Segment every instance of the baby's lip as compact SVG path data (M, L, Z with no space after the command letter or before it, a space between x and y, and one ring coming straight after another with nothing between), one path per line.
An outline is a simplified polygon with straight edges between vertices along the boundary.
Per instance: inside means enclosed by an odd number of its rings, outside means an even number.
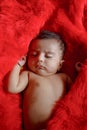
M44 70L45 68L45 66L41 65L36 65L37 70L38 69L40 69Z

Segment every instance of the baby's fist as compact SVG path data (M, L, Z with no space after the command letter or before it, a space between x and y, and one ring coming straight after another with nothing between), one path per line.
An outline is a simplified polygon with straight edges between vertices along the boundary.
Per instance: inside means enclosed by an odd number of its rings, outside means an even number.
M26 61L26 56L24 56L18 61L18 65L22 67L23 66L25 65Z

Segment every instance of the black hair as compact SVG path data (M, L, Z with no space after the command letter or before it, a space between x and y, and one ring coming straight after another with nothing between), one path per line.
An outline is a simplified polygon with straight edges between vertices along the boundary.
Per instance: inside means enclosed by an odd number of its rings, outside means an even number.
M63 54L64 56L66 46L65 43L59 34L57 34L57 33L46 30L44 30L40 32L31 42L31 44L34 40L41 39L56 39L58 42L60 46L60 48L62 52L62 57L63 59Z
M43 31L42 31L38 34L36 38L39 39L52 39L50 38L59 39L57 40L61 39L59 35L56 33L45 30Z

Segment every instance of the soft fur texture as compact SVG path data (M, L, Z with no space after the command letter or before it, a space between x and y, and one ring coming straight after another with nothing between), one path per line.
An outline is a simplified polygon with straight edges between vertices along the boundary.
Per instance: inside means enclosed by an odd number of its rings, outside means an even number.
M73 84L71 89L64 99L57 103L53 112L52 118L48 121L47 130L86 130L87 128L87 72L87 61L83 61L87 58L87 0L36 0L0 0L0 130L23 130L22 113L22 94L9 94L6 90L6 77L9 72L20 57L27 53L29 43L37 34L41 30L48 30L56 32L60 34L63 38L67 44L67 48L65 56L65 62L62 71L68 74L73 80ZM85 62L84 63L81 72L77 75L75 67L75 63L78 61Z
M81 71L76 80L72 86L71 90L69 92L65 97L64 99L58 102L57 103L54 109L53 115L51 120L49 121L48 125L47 130L87 130L87 61L86 61L81 70Z

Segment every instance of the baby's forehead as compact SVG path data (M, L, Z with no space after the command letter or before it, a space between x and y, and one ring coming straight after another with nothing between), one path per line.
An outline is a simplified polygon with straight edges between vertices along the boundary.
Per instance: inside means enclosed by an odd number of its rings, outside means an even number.
M41 48L42 47L43 48L47 48L51 49L56 47L57 48L59 49L60 45L59 41L57 39L51 38L53 39L37 39L33 40L30 44L30 49L33 48L39 48L37 47Z
M42 43L38 44L41 46L39 46L34 43L33 43L30 49L30 52L33 53L39 53L44 52L44 54L48 54L49 56L49 54L54 55L52 56L59 55L60 57L61 51L60 47L54 45L58 44L56 42L55 44L53 43L51 44L45 43L40 44Z
M54 51L56 50L57 52L58 48L57 45L54 45L56 44L51 42L50 44L50 41L44 41L41 40L33 42L30 48L30 50L34 50L41 51L39 50L49 51L47 52L55 50Z

